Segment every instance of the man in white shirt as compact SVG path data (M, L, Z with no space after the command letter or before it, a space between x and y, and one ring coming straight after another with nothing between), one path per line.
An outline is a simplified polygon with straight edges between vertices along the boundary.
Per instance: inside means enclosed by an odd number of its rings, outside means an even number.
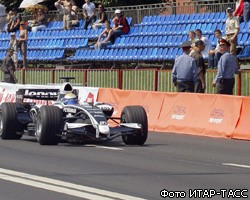
M199 29L198 29L195 31L196 37L198 40L202 40L205 46L204 50L202 51L201 52L202 55L204 59L208 59L208 63L211 65L212 65L211 63L211 59L212 59L210 55L209 56L209 51L212 50L212 45L210 41L204 36L202 35L202 31ZM211 68L214 66L209 66L207 67Z
M5 21L6 13L5 9L6 9L4 5L0 4L0 31L1 33L4 29Z
M229 42L231 46L230 47L230 53L236 56L237 38L238 34L240 30L240 24L238 18L233 16L233 9L229 7L226 11L227 13L228 18L227 18L226 22L225 35L225 39Z
M93 24L96 20L96 11L95 4L91 2L89 1L91 0L85 0L86 3L82 5L84 6L82 6L83 12L83 16L85 20L84 27L84 29L88 29L87 28L89 24Z

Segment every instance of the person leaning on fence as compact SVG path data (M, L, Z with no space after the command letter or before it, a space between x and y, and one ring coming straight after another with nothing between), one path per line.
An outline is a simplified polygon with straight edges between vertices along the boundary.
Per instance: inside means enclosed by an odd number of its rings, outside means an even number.
M216 76L213 82L212 81L212 86L215 87L216 87L217 84L217 93L220 94L227 94L232 95L233 93L233 88L235 83L234 74L240 73L237 66L236 57L233 55L229 53L230 49L230 44L227 40L223 39L220 39L219 43L222 54L223 54L220 59L218 63L218 71Z
M204 59L201 53L205 48L205 45L203 41L201 40L199 40L195 42L195 46L193 48L193 52L191 54L191 58L192 56L195 60L196 65L198 70L198 78L196 83L195 84L195 91L193 92L200 93L204 93L206 88L205 79L206 68L205 64Z
M172 77L174 85L178 87L177 88L178 92L194 92L194 84L196 83L198 75L197 67L194 58L193 58L189 56L191 49L191 41L188 41L181 44L182 50L183 50L183 54L175 59L175 63L172 72Z
M17 83L17 79L14 73L15 71L15 66L13 61L12 56L14 52L12 48L11 50L10 47L7 52L7 54L3 61L2 69L1 69L4 74L4 79L3 81L7 83L13 83L13 84Z
M11 35L9 46L9 48L13 50L14 51L12 57L12 58L14 62L16 70L18 67L18 39L17 41L16 36L14 32L13 32L9 35Z
M84 25L84 29L88 29L87 28L90 23L92 25L96 20L96 11L95 4L91 2L89 1L91 0L85 0L85 4L83 4L82 9L83 9Z
M100 49L106 47L108 45L109 45L113 44L115 39L113 33L112 35L112 30L110 26L110 24L108 20L106 20L105 23L106 28L105 29L99 36L96 44L95 45L95 49ZM101 42L101 40L104 35L106 35L106 36Z
M98 21L95 22L92 27L94 28L92 29L97 29L102 27L104 24L106 20L108 20L107 14L106 14L104 6L101 4L99 4L98 7L98 14L97 12L98 16Z
M25 26L25 23L22 21L20 24L20 32L19 36L18 45L19 46L22 57L23 63L23 68L27 68L28 67L27 54L27 42L28 32Z

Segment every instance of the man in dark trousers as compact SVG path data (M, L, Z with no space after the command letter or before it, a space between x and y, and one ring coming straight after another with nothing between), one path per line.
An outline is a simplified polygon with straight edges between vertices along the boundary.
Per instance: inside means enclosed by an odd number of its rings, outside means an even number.
M203 57L201 53L205 48L205 45L203 41L201 40L197 40L195 43L195 45L191 54L191 58L192 56L195 60L198 71L198 78L196 83L195 84L195 91L193 92L200 93L204 93L206 87L205 82L205 78L206 68L205 63Z
M178 90L178 92L194 92L194 84L196 83L198 74L197 71L197 69L194 58L193 58L189 56L191 49L191 41L189 41L182 43L181 46L183 50L183 54L175 59L175 63L172 72L172 76L174 85L177 86Z
M4 82L16 84L14 83L17 83L17 79L14 73L15 71L15 65L12 59L13 53L14 53L13 49L8 49L7 55L4 59L3 61L2 70L4 74Z
M212 84L214 88L217 84L217 93L220 94L227 94L232 95L233 93L233 88L235 83L234 74L240 73L239 72L237 65L238 67L236 60L237 59L234 55L230 54L230 44L227 40L223 39L220 39L219 43L221 52L223 54L220 59L218 63L218 71L216 76Z

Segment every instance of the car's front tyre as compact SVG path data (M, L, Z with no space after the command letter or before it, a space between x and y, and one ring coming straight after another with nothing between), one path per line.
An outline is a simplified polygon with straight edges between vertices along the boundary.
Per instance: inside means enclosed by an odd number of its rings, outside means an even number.
M17 130L19 126L17 116L16 103L5 102L1 104L0 109L0 137L4 140L15 139L19 139L23 136L21 134L17 134Z
M37 141L38 141L40 145L56 145L58 144L60 140L60 136L57 134L61 134L62 130L63 122L63 113L61 109L55 106L43 106L39 109L38 113L35 126L36 135Z
M122 138L124 143L128 145L142 145L146 142L148 134L148 124L147 115L145 109L141 106L127 106L123 108L121 115L121 122L124 123L137 123L142 125L141 130L137 132L139 133L133 134L123 135Z

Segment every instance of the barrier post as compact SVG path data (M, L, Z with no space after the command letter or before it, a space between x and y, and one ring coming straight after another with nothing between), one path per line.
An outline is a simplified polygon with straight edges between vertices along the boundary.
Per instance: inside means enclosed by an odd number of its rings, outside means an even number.
M84 70L83 73L83 80L84 78L83 82L84 80L84 86L87 86L87 70Z
M158 91L158 71L159 70L155 69L154 83L154 91Z
M241 72L239 72L238 77L238 96L241 96L241 82L242 84L241 77Z
M22 70L22 84L25 84L25 68L20 69Z
M118 88L121 89L122 89L123 73L123 70L119 69L118 72Z
M56 70L52 69L51 76L51 82L54 83L55 83L55 71Z

